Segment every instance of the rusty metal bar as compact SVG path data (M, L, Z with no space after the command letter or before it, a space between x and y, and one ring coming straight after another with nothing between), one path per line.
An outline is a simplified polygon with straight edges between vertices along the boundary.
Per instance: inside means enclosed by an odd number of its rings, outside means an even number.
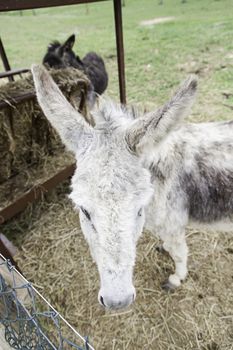
M6 71L10 71L11 69L6 53L1 39L0 37L0 54L3 64L4 68ZM14 81L14 78L11 76L9 76L8 79L10 81Z
M116 43L117 47L118 67L119 82L120 96L120 100L122 104L126 104L126 96L125 77L125 71L124 66L125 68L124 59L124 49L123 40L122 19L122 11L121 0L114 0L114 9L115 23Z
M7 11L22 10L40 8L49 7L62 6L79 4L96 2L105 1L107 0L1 0L0 3L0 11Z
M29 72L30 70L26 68L24 69L19 69L11 70L1 73L0 74L0 78L4 78L16 75L20 75L20 74Z
M10 251L4 243L2 239L1 238L0 236L0 253L7 259L9 259L12 264L13 265L15 266L17 270L21 273L21 271L14 259Z
M30 100L35 98L35 93L27 93L25 94L20 95L22 96L17 96L14 98L9 98L7 101L7 102L4 100L0 100L0 109L14 105L16 105L22 102Z
M71 164L64 169L59 172L43 183L34 187L23 195L23 196L19 198L13 203L2 210L0 212L0 224L2 224L20 212L25 209L28 204L33 202L41 198L44 193L58 185L60 183L68 178L73 175L76 165L77 164Z

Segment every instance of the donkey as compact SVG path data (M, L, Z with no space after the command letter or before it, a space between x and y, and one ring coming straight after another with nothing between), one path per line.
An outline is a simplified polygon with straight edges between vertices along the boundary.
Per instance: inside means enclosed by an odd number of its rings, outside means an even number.
M136 244L144 226L163 240L163 247L173 258L175 265L175 272L170 275L165 285L166 288L177 288L187 275L187 258L188 250L185 239L185 228L188 222L213 226L229 223L228 229L233 229L232 221L233 205L233 122L224 122L193 124L179 123L189 110L194 100L198 81L195 76L188 77L166 105L157 110L135 119L124 109L106 100L94 114L96 126L90 126L79 113L72 108L44 68L39 66L32 66L38 101L45 115L60 135L63 142L75 154L78 161L78 167L72 179L72 190L70 197L80 214L81 227L99 271L101 286L98 297L100 303L106 308L113 309L125 307L132 303L136 295L132 280L136 251Z
M76 55L72 50L75 42L75 36L73 33L62 45L59 41L55 41L48 46L47 52L43 59L43 64L51 68L59 69L64 68L70 66L78 69L84 72L90 80L93 85L94 92L98 95L103 94L107 87L108 83L108 76L103 59L98 55L94 52L90 52L85 55L83 59Z

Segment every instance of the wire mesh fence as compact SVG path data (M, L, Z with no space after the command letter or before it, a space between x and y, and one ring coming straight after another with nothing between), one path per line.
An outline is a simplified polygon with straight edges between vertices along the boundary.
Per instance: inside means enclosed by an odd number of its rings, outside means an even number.
M9 260L6 260L0 253L0 350L8 350L12 349L21 350L95 350L89 343L87 338L81 336L44 298L12 265Z

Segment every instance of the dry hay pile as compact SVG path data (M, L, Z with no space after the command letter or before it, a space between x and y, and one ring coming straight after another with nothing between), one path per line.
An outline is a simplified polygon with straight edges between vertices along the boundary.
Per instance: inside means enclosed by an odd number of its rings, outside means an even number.
M141 349L164 350L228 350L232 349L233 339L233 294L232 290L233 282L233 244L231 235L227 234L197 232L193 230L188 230L188 242L190 250L189 263L189 276L183 285L176 291L172 293L162 291L160 285L173 269L173 264L170 258L155 251L158 241L146 232L138 243L137 260L134 274L137 297L133 306L126 310L118 312L107 312L98 304L97 297L99 285L99 279L96 267L91 258L88 247L80 230L78 214L73 210L72 206L65 193L53 194L50 199L30 208L24 213L3 227L3 232L8 235L14 233L15 242L19 245L19 253L17 259L27 278L32 281L41 292L82 335L89 335L91 344L97 349L108 350Z
M11 197L17 196L13 192L20 188L24 191L33 186L35 178L35 173L31 168L32 166L38 168L37 172L41 179L53 170L59 168L58 164L62 165L70 164L73 159L69 154L64 151L64 146L61 144L60 139L43 114L35 98L16 104L14 102L17 97L25 95L29 93L34 93L34 86L31 74L28 74L25 78L0 86L0 101L6 102L8 106L0 109L0 195L2 200L6 205L7 197L9 202ZM59 70L51 70L51 74L65 95L71 103L85 115L87 114L86 99L88 91L90 88L90 83L84 74L76 69L70 68ZM54 154L58 158L54 163ZM7 186L10 190L4 191ZM13 177L20 174L17 179ZM13 181L6 181L13 178Z

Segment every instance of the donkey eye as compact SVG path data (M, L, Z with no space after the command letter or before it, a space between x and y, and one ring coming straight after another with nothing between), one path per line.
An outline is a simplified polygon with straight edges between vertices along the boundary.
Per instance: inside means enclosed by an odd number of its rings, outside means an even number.
M80 207L81 210L84 214L88 220L91 220L91 217L88 211L82 207Z
M139 217L142 216L142 208L140 208L139 212L138 210L138 215Z

